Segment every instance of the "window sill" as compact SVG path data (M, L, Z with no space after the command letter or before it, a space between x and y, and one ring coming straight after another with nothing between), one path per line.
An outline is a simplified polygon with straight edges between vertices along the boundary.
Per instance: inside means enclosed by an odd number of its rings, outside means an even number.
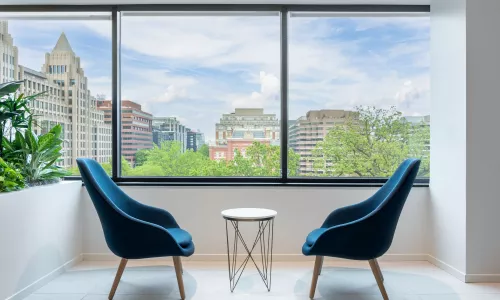
M319 179L312 179L304 180L296 178L290 179L286 182L280 182L279 179L271 179L267 181L260 181L244 178L243 180L235 181L236 177L231 180L227 180L223 181L219 180L215 181L210 178L205 179L199 178L184 181L180 178L169 179L163 178L145 178L141 179L133 178L120 178L114 182L120 186L191 186L214 187L300 187L381 187L385 182L380 179L368 180L365 181L361 180L345 180L327 181ZM413 187L429 187L429 179L419 179L414 183ZM73 177L66 177L65 180L81 180L81 178L75 176Z

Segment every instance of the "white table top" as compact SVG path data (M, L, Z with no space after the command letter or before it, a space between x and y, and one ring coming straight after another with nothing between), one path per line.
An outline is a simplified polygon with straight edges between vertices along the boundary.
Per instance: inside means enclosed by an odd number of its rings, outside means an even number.
M277 212L273 210L260 208L236 208L234 209L230 209L222 211L221 213L224 218L230 218L228 219L247 221L255 220L255 221L268 219L276 216Z

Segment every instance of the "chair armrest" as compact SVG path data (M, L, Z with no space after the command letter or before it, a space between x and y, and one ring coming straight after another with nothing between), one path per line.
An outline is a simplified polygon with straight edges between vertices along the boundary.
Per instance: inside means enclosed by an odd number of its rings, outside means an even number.
M316 241L311 247L315 253L320 253L324 255L350 259L369 260L381 256L387 251L392 241L392 235L384 235L377 223L381 221L380 217L373 215L364 216L354 221L334 226L328 229L318 237Z
M124 217L112 225L114 228L105 232L106 238L108 245L112 252L121 257L132 258L141 258L165 256L167 251L171 255L182 255L185 250L181 247L166 229L159 225L152 223L130 216L124 215ZM111 235L108 238L107 234Z
M174 217L168 212L166 210L146 205L139 202L133 200L133 208L134 213L133 217L146 222L158 225L164 228L180 228L176 221Z

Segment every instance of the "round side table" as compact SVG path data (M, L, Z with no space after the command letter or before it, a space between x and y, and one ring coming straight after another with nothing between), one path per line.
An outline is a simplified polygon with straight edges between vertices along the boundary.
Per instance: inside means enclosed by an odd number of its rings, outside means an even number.
M249 261L253 262L262 280L269 292L271 289L272 253L273 248L274 226L274 220L277 212L273 210L258 208L237 208L222 211L221 213L226 222L226 234L229 274L230 290L233 292ZM245 241L239 229L239 222L258 222L258 231L256 236L251 244ZM246 257L238 267L237 257L238 253L238 244L240 241L246 253ZM228 222L234 229L234 239L232 245L232 254L230 250ZM259 244L261 259L255 258L251 255L258 244Z

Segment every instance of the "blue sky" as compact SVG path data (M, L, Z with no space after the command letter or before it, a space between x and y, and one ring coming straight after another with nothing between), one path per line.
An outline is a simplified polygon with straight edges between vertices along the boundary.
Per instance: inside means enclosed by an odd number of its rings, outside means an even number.
M279 114L279 20L276 16L257 17L122 17L122 97L142 104L145 110L157 116L176 116L189 127L202 130L210 141L214 136L215 124L223 113L229 113L236 107L263 107L266 112ZM319 18L295 17L290 19L289 100L289 119L295 119L314 109L353 109L355 105L395 106L406 115L427 115L430 110L429 85L429 17L399 18ZM111 97L111 26L109 21L41 21L11 20L8 27L20 52L19 63L39 71L43 63L45 52L50 52L62 31L66 33L73 49L82 61L92 94L104 94Z

